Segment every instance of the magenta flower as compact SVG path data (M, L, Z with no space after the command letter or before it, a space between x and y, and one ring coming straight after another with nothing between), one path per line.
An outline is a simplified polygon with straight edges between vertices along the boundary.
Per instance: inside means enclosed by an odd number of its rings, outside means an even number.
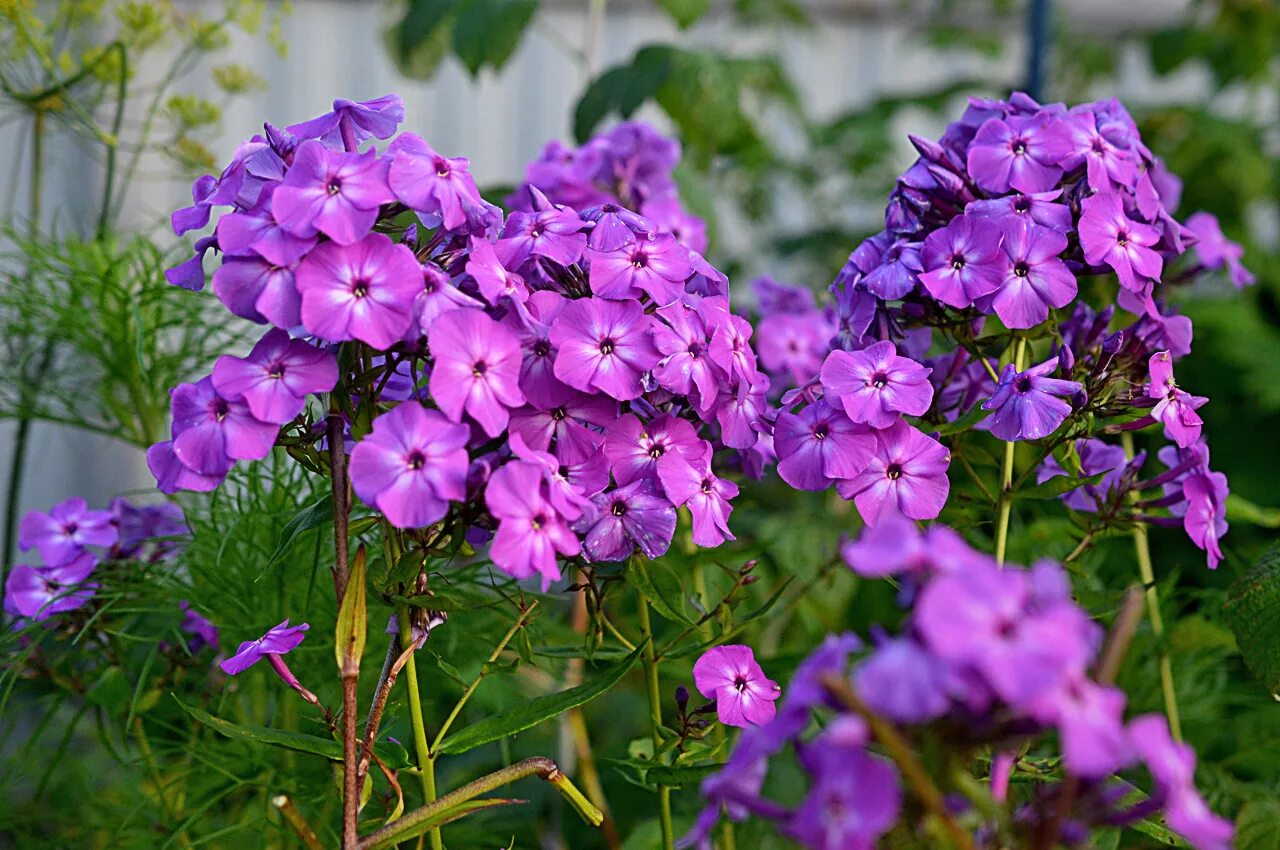
M39 622L57 614L77 609L87 603L94 594L94 586L83 586L97 564L97 557L87 551L83 551L58 566L33 567L26 565L15 565L8 576L5 587L5 608L11 613Z
M858 474L838 483L837 488L841 496L853 499L860 515L869 526L897 512L916 520L936 518L946 502L949 492L949 481L946 474L950 461L950 454L943 444L901 421L887 429L874 432L875 444L873 455Z
M298 148L282 183L271 196L272 213L283 229L297 236L309 237L320 231L342 246L359 242L369 231L377 218L380 205L396 199L387 184L387 163L372 150L362 154L331 150L318 141L305 141Z
M1009 441L1040 439L1054 432L1071 412L1071 405L1062 397L1069 397L1082 390L1082 386L1076 382L1045 377L1058 369L1059 361L1055 358L1019 373L1012 364L1006 365L994 395L983 404L983 409L994 412L989 421L991 433L1002 440Z
M422 288L422 270L412 252L403 244L394 244L383 234L370 234L360 241L346 246L333 242L323 243L310 253L297 269L297 287L300 294L302 323L310 333L332 342L357 339L379 349L389 348L402 338L410 326L415 299Z
M180 490L199 492L208 492L217 488L225 478L230 466L219 472L205 475L192 470L180 461L174 451L172 441L163 441L149 447L146 454L147 467L157 482L157 489L164 494L172 494Z
M890 762L865 750L865 725L857 718L843 716L832 721L823 734L802 750L802 761L814 778L813 785L788 822L785 831L811 850L870 850L897 824L902 802L902 792L897 772Z
M1026 193L1038 193L1053 189L1064 172L1057 164L1051 145L1052 134L1047 131L1045 119L1037 117L1010 117L1005 119L991 118L979 127L966 156L968 172L978 186L993 194L1003 194L1011 189Z
M258 639L242 642L231 657L219 662L221 668L227 675L236 675L251 667L264 657L273 657L285 654L297 647L303 640L310 625L304 623L290 627L288 618L268 631Z
M1003 247L1009 261L1000 288L993 301L994 309L1006 327L1014 329L1032 328L1048 318L1050 308L1064 307L1076 298L1077 281L1059 256L1067 248L1068 240L1064 234L1052 229L1034 224L1024 218L1012 221L1005 229Z
M28 512L20 522L18 540L20 551L28 551L35 546L48 567L56 567L78 559L88 545L108 547L116 543L119 533L110 511L90 511L84 498L73 497L51 508L48 513L36 511Z
M1164 424L1166 436L1182 448L1186 448L1200 440L1203 422L1195 410L1208 402L1208 398L1191 395L1179 388L1174 378L1171 353L1167 350L1157 352L1150 357L1148 366L1150 378L1146 391L1148 397L1158 400L1151 413L1152 417Z
M1003 220L1011 216L1021 220L1029 219L1033 223L1065 233L1074 229L1071 208L1064 203L1055 203L1062 195L1061 188L1046 192L1030 194L1013 194L998 198L972 201L966 206L965 211L970 217Z
M429 347L435 362L430 379L430 390L433 398L452 421L460 422L464 411L477 421L489 437L496 437L507 428L509 409L523 406L525 398L518 385L521 362L520 343L514 333L479 310L456 310L439 317L434 324L429 339Z
M505 464L492 475L487 485L485 495L486 503L499 525L490 548L490 556L494 564L518 580L541 574L543 592L560 576L556 555L575 556L580 552L579 542L562 517L549 501L545 492L544 471L538 464L517 460Z
M648 558L656 559L666 552L671 542L676 524L676 511L669 501L657 492L649 479L640 479L627 486L593 497L597 515L593 522L585 522L576 529L585 533L583 539L583 553L590 562L622 561L637 548Z
M1107 121L1100 123L1091 109L1081 109L1054 121L1050 126L1051 139L1048 146L1054 158L1069 172L1085 164L1088 187L1097 192L1109 191L1116 187L1133 188L1137 175L1137 168L1129 148L1131 144L1129 129L1119 122Z
M653 342L663 357L654 370L654 376L660 386L682 395L691 396L696 393L700 411L710 410L715 404L719 386L717 370L710 357L708 333L702 316L687 304L677 303L657 310L660 321L653 324Z
M429 334L431 326L440 315L458 309L483 309L483 303L461 292L453 283L448 274L434 264L428 263L422 267L423 284L414 301L412 312L414 317L407 334L415 339L420 336Z
M542 257L566 267L578 262L587 244L587 235L583 230L587 225L573 209L549 207L535 212L514 211L507 218L501 238L494 247L499 261L508 268L519 268L529 257Z
M726 306L722 320L712 323L714 327L709 350L712 361L722 369L733 380L740 380L749 383L754 381L758 373L755 351L751 348L750 341L753 330L751 324L744 318L728 313Z
M935 230L926 237L922 254L924 271L919 278L930 294L947 305L957 308L967 307L979 298L998 289L1009 261L1001 249L1001 231L989 220L959 214L944 228Z
M550 341L558 349L553 371L556 377L570 386L583 391L600 390L621 402L639 397L644 391L643 374L655 367L661 358L649 332L649 321L640 304L634 301L621 302L592 298L573 301L566 305L551 324Z
M257 342L247 357L240 358L224 355L218 358L211 378L216 391L225 398L245 401L254 417L263 422L283 424L293 419L304 409L307 394L326 392L334 388L338 375L337 363L333 354L300 340L291 339L285 331L273 328Z
M1195 235L1194 249L1201 264L1208 269L1227 268L1230 280L1237 288L1252 285L1256 280L1253 274L1240 263L1244 250L1241 245L1226 238L1215 216L1206 212L1197 212L1190 216L1184 226Z
M463 500L466 494L466 478L469 462L466 447L470 434L467 426L450 422L438 412L426 410L415 401L407 401L375 419L372 431L354 447L350 460L350 475L353 489L364 502L382 511L397 528L419 528L428 526L446 515L449 500Z
M906 357L897 356L895 345L889 341L880 341L860 351L850 352L839 350L830 353L821 367L821 381L824 394L853 420L880 429L890 427L903 414L919 416L928 410L933 398L933 388L928 379L931 370Z
M1161 255L1150 247L1159 242L1160 232L1156 227L1130 220L1125 213L1121 197L1112 191L1089 196L1082 203L1083 212L1078 226L1080 242L1087 262L1093 265L1108 264L1116 273L1123 287L1135 293L1144 291L1144 282L1138 280L1138 276L1151 280L1158 280L1162 271L1163 263Z
M1182 482L1182 493L1186 500L1185 510L1182 515L1184 528L1193 543L1206 552L1209 569L1215 569L1222 559L1223 555L1218 541L1224 536L1228 529L1225 504L1228 488L1226 476L1218 472L1198 473L1185 476Z
M818 400L797 415L785 410L778 417L774 431L774 446L779 460L778 473L788 485L801 490L822 490L829 486L833 479L853 478L861 473L872 459L876 448L876 439L865 425L857 424L824 400Z
M278 432L278 425L256 419L246 401L227 398L216 391L211 378L207 377L194 384L182 384L171 391L173 451L179 461L193 471L205 476L223 476L235 460L258 460L270 453Z
M1167 825L1188 840L1198 850L1230 850L1234 829L1231 823L1213 814L1197 791L1193 782L1196 760L1194 750L1187 744L1174 741L1169 732L1167 721L1160 715L1143 715L1130 721L1128 728L1131 745L1148 768L1156 784L1158 798L1163 799Z
M282 228L271 213L268 205L247 211L225 214L218 220L216 231L219 249L227 256L258 255L277 266L287 266L295 263L314 247L318 240L316 235L304 237L297 236ZM279 184L270 184L263 192L268 198L272 194L270 187Z
M213 292L234 315L259 323L267 322L279 328L290 329L301 323L301 299L297 290L294 267L274 265L263 257L251 254L243 256L227 256L212 276Z
M728 518L732 510L729 501L738 495L739 489L733 482L717 477L710 469L709 463L704 459L695 464L676 454L664 456L658 463L658 475L665 494L675 507L688 506L692 519L692 540L699 547L713 548L728 540L736 539L729 529Z
M751 647L743 645L721 645L708 650L694 664L693 672L696 688L706 699L715 699L719 721L725 725L741 727L764 724L773 719L776 712L775 701L781 696L781 689L777 683L767 678L755 658Z
M815 309L807 315L786 313L763 316L758 325L758 352L760 361L771 374L788 376L794 384L803 384L813 379L822 367L824 357L829 353L836 329L824 313Z
M551 451L563 459L566 452L578 455L597 452L605 438L598 429L611 425L618 417L618 403L607 397L567 390L561 402L545 409L528 406L512 412L509 427L511 434L520 436L527 445L538 451Z
M389 138L404 119L404 108L402 98L396 94L389 94L368 101L356 102L344 99L334 99L332 111L316 118L286 127L286 131L300 139L318 139L330 146L346 144L349 149L354 149L356 144L371 137L381 139Z
M600 298L625 300L647 294L658 306L666 306L680 299L684 292L684 282L693 272L687 251L670 233L642 234L633 242L610 252L595 252L590 255L591 263L589 281L593 293Z
M484 206L479 191L469 171L469 160L465 158L447 158L437 153L421 138L411 133L403 133L387 148L387 153L392 157L387 180L396 197L410 208L430 216L437 216L446 230L457 230L467 223L470 215Z
M189 602L185 599L178 602L183 615L181 629L191 635L191 639L187 643L187 649L193 654L205 647L210 647L216 651L219 643L219 631L210 620L192 608Z
M610 425L605 433L604 454L609 460L614 478L621 487L641 479L647 479L656 484L658 480L659 462L669 456L677 456L690 463L697 463L710 456L711 446L699 438L692 423L666 413L643 424L634 414L625 414Z
M471 238L465 271L474 278L482 295L489 304L497 306L504 296L522 304L528 299L530 294L525 282L521 276L508 270L507 264L500 260L494 245L487 240Z

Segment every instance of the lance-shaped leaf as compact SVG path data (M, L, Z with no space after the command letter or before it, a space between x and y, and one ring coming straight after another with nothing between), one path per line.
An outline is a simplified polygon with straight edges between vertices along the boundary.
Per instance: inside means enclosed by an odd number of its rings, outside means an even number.
M1070 476L1058 475L1032 487L1016 490L1009 494L1010 499L1032 499L1045 500L1055 498L1085 486L1089 486L1099 483L1109 472L1103 472L1080 478Z
M338 667L344 678L358 675L360 660L364 652L367 631L366 574L366 550L362 545L357 551L352 563L336 625L335 652Z

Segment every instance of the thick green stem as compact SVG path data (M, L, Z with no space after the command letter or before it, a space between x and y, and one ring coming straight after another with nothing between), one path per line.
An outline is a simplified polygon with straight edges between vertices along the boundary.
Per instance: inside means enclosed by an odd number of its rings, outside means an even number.
M423 718L416 664L415 653L411 653L404 668L415 748L425 803L428 807L436 801L436 791L434 765ZM396 607L401 646L409 647L413 640L412 629L408 606L402 605ZM443 844L439 829L433 829L429 835L433 850L441 850Z
M998 564L1004 565L1012 503L1011 494L1013 479L1016 443L1011 441L1006 442L1002 468L997 520L995 532L995 556ZM1022 371L1026 344L1024 339L1018 338L1015 344L1013 364L1018 372Z
M639 615L642 638L645 644L643 658L655 760L663 743L661 728L662 724L658 662L648 603L641 594L639 600ZM670 790L669 786L658 786L660 820L664 850L674 850L674 832L672 821Z
M1158 663L1165 711L1173 738L1177 741L1183 740L1174 682L1171 661L1164 639L1164 625L1160 610L1150 549L1147 528L1141 521L1135 521L1132 532L1140 577L1143 584L1149 621L1158 644ZM1128 459L1134 458L1134 446L1131 433L1125 431L1120 437ZM1139 495L1135 492L1130 495L1135 501Z

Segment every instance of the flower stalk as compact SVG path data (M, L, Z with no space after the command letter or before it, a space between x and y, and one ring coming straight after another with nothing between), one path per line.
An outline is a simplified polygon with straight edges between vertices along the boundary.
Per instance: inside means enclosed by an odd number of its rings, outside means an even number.
M644 667L655 760L663 744L661 729L662 724L659 676L659 661L655 647L649 607L643 595L639 595L639 622L645 647L642 657ZM671 790L669 786L658 785L660 823L664 850L674 850L674 831L672 823L671 800Z
M995 537L995 556L997 563L1003 565L1005 561L1009 524L1011 516L1011 491L1013 479L1016 445L1015 441L1006 441L1001 476L1000 492ZM1022 337L1018 337L1015 343L1013 364L1018 373L1023 370L1026 342Z

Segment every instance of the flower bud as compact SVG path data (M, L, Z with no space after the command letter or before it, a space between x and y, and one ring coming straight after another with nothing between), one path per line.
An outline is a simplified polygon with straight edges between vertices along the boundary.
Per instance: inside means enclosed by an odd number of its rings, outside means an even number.
M683 685L679 685L675 691L675 700L680 713L683 715L687 708L690 697L689 689Z

